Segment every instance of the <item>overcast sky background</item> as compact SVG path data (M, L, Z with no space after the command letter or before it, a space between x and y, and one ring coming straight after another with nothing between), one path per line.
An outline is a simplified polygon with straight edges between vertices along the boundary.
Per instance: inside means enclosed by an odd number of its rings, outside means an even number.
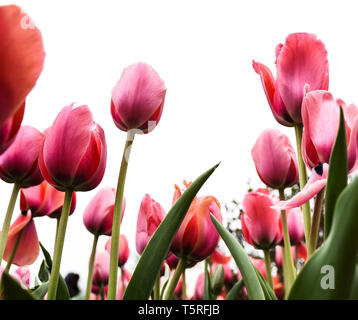
M133 270L135 255L135 230L137 215L142 197L148 193L166 209L170 209L175 184L181 184L183 179L192 180L221 160L220 166L200 191L201 195L214 194L223 205L233 199L242 200L249 179L255 187L263 186L256 174L250 151L258 135L267 127L279 129L288 135L295 145L293 129L280 126L273 118L258 76L252 68L252 59L268 65L276 76L274 47L292 32L314 32L327 46L330 71L330 92L349 103L358 101L358 84L356 76L358 68L357 6L355 1L310 1L167 1L132 1L28 0L23 1L0 1L1 5L12 3L19 5L30 15L42 33L46 56L44 69L34 89L28 97L23 124L30 125L42 130L50 126L61 108L73 102L89 105L95 119L105 130L108 147L107 169L101 185L93 191L78 194L77 210L69 220L61 268L62 275L71 271L80 273L80 287L84 291L87 275L87 268L92 242L92 235L85 228L82 221L83 210L89 201L102 186L116 186L122 151L126 135L114 125L110 112L111 91L126 66L139 61L147 62L155 68L166 83L167 92L163 115L157 128L149 134L136 137L130 160L125 191L127 206L121 230L128 238L131 248L129 269ZM35 220L39 238L52 254L55 232L55 221L44 217ZM0 180L0 221L2 225L12 186ZM39 260L30 268L36 273L43 257L40 253ZM99 240L99 248L103 248L107 237ZM17 204L13 219L20 213Z

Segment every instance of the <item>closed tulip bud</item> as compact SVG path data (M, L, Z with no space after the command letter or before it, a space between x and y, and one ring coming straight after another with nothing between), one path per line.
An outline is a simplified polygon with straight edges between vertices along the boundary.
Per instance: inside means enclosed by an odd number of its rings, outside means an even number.
M116 192L114 188L107 187L102 189L94 196L85 209L83 216L83 221L88 231L96 235L106 235L110 236L112 232L113 214L114 210L115 198L115 194ZM122 209L122 220L124 215L125 207L125 200L124 198Z
M287 136L281 133L280 131L272 129L266 129L259 137L251 151L257 172L262 181L269 187L279 189L290 187L298 182L298 177L299 179L297 156Z
M297 245L303 241L305 236L304 229L303 214L301 208L295 208L286 211L287 217L287 223L290 240L290 244L293 246ZM280 228L282 232L282 227L281 216L280 218Z
M305 92L317 90L328 90L329 80L329 74L327 52L323 42L317 38L314 34L302 33L294 33L287 36L285 44L279 44L276 48L276 55L277 77L275 80L269 68L263 64L253 61L253 68L260 76L263 87L272 112L276 120L281 124L285 126L291 126L302 123L301 112L302 100Z
M158 74L150 65L141 62L129 66L125 68L118 82L112 90L111 109L112 118L119 129L126 131L133 129L138 129L143 133L147 133L153 130L159 122L162 114L166 91L165 84Z
M44 52L41 34L30 18L20 7L13 5L7 6L0 6L0 71L0 103L1 107L0 116L0 129L5 122L23 107L27 96L34 86L43 68L45 54Z
M282 235L280 231L279 225L280 211L270 208L275 204L275 200L266 189L260 189L256 191L247 193L244 197L243 204L243 211L241 218L242 230L246 241L257 248L262 249L269 249L281 241Z
M138 254L142 254L147 244L155 231L166 215L165 211L160 204L153 199L147 194L146 194L142 200L139 211L137 220L136 237L136 249Z
M14 141L8 149L0 157L0 178L6 182L11 183L16 183L24 188L37 185L43 181L43 177L39 168L38 161L41 148L44 139L44 135L36 129L30 126L22 126L19 131Z
M124 234L120 234L119 245L119 246L118 267L123 267L128 260L130 252L127 238ZM106 243L105 248L110 255L111 249L111 237Z
M216 198L212 196L203 196L194 198L182 223L172 243L171 250L177 257L185 258L187 262L197 262L203 260L212 254L218 244L220 237L210 218L210 213L214 215L221 223L222 221L221 208L220 204ZM173 202L175 202L181 195L179 187L175 185L176 189ZM188 187L189 186L184 180L184 184Z
M104 250L97 250L95 257L94 264L93 279L93 283L94 285L99 287L102 285L104 286L108 284L109 273L110 261L110 256L108 252Z
M45 180L39 185L25 189L21 189L20 198L20 208L22 212L29 210L31 211L32 217L48 216L52 218L58 218L61 214L63 204L65 195L64 193L54 188L49 184ZM72 199L70 210L70 215L74 212L76 205L76 195L74 192Z
M88 191L94 189L101 181L105 171L107 155L107 149L104 131L98 124L93 121L92 114L87 106L84 105L76 107L72 104L63 108L55 120L52 126L45 131L45 139L39 161L41 171L45 179L53 186L57 189L63 191L69 190L76 191Z

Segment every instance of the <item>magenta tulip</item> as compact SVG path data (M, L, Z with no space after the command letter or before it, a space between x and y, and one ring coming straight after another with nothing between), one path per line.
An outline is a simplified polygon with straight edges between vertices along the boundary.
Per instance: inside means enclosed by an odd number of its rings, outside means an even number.
M257 140L251 152L257 172L262 181L271 188L282 189L288 187L290 187L298 182L299 175L298 170L297 156L290 142L288 137L277 130L271 129L265 129Z
M256 191L247 193L244 197L243 204L243 212L241 216L242 231L246 241L257 248L265 250L271 248L281 241L282 235L279 226L280 211L270 208L276 203L276 199L271 196L268 190L264 189L259 189Z
M44 139L44 135L36 129L30 126L22 126L19 131L14 141L8 149L0 157L0 178L6 182L11 183L15 183L24 188L40 184L43 180L38 163L40 151Z
M63 108L55 120L52 126L45 131L45 139L39 161L41 171L45 179L53 186L57 189L63 191L69 190L76 191L88 191L94 189L101 181L105 171L107 155L107 149L104 131L98 124L93 121L92 114L87 106L84 105L76 107L72 104Z
M136 63L125 68L120 79L112 90L111 109L112 117L117 127L123 131L127 131L133 129L138 129L143 133L147 133L153 130L159 122L162 114L166 91L165 84L156 71L149 65L145 63Z
M304 225L303 216L301 208L295 208L286 211L287 219L287 223L290 240L290 244L293 246L297 245L303 241L305 236L304 229ZM282 222L280 217L280 228L282 232Z
M136 249L138 254L142 254L147 244L155 231L166 215L165 211L161 205L153 199L147 194L146 194L142 200L139 211L137 220L136 237Z
M93 279L93 283L94 285L99 287L107 285L109 276L110 255L107 251L103 250L97 250L95 257L94 266Z
M44 59L45 55L40 31L33 23L30 18L20 7L14 5L0 6L0 102L1 107L0 116L0 129L6 121L24 107L26 97L35 85L38 78L43 68Z
M268 66L253 61L253 66L255 70L260 76L263 87L272 112L276 120L281 124L285 126L291 126L302 123L301 112L302 99L305 91L321 90L328 90L329 80L329 73L327 55L326 49L322 41L317 39L316 35L305 33L294 33L287 36L285 44L279 44L276 48L276 57L277 75L276 82Z
M120 234L119 245L118 265L119 267L123 267L128 260L130 252L127 238L126 237L124 234ZM111 237L106 243L105 248L110 255L111 249Z

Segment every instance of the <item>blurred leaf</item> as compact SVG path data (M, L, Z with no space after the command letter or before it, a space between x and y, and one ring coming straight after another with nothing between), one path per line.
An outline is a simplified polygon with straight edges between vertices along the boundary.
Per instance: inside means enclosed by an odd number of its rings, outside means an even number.
M273 290L269 285L262 275L256 267L254 267L257 275L259 279L260 283L261 286L265 296L266 301L267 300L277 300L277 298Z
M238 299L238 295L241 289L243 288L244 284L243 280L241 278L239 281L235 283L233 287L231 289L226 296L225 300L236 300Z
M48 290L49 282L44 282L46 283L43 283L35 289L32 290L32 294L35 295L38 299L43 300Z
M157 276L170 248L172 242L190 206L192 201L202 186L219 165L218 164L197 178L175 203L157 229L143 252L125 292L123 299L126 300L146 300L149 298Z
M224 270L222 265L221 264L217 266L211 279L211 289L214 295L216 296L220 294L224 285Z
M329 163L329 168L327 184L326 188L325 211L325 224L324 226L325 238L327 238L329 234L331 227L333 218L333 214L337 199L340 194L347 185L348 173L348 166L347 145L345 123L344 116L342 108L340 108L340 122L338 131L336 139L331 155Z
M350 297L351 300L358 300L358 261L356 261L356 266L354 276L351 292Z
M356 266L356 259L358 247L358 196L358 179L356 178L351 184L347 186L338 198L333 215L333 223L328 238L304 266L295 281L288 297L290 299L317 299L326 300L349 299L353 283ZM328 270L333 270L333 279L334 288L326 288L328 275L332 273Z
M204 266L204 289L203 300L212 300L211 288L211 284L210 275L208 268L208 263L206 259Z
M20 284L19 282L14 279L9 275L5 272L3 272L2 277L2 283L4 290L3 292L4 296L4 300L37 300L35 296L31 294L29 290L24 289Z
M161 289L160 300L164 299L163 298L163 297L165 290L170 278L170 269L167 263L164 264L165 268L163 279L163 283Z
M218 220L211 214L210 215L215 227L226 244L232 255L239 269L243 279L250 300L265 300L265 296L260 283L259 279L257 275L254 267L248 256L240 244L226 228L220 224Z
M50 271L49 273L49 268L45 260L44 259L40 267L40 269L38 275L38 277L41 282L45 282L49 281Z

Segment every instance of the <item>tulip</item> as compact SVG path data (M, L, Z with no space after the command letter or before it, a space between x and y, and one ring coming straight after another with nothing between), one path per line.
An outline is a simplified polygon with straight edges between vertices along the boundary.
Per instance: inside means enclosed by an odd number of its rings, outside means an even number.
M110 257L107 251L103 250L101 250L96 252L94 265L93 282L94 285L99 287L101 292L102 290L104 295L104 288L106 284L107 286L109 275L109 269Z
M204 273L201 273L197 278L195 285L194 294L192 298L192 300L203 300L204 298L204 291L205 281L205 277Z
M0 128L24 106L26 97L35 85L38 78L43 68L44 59L45 55L40 31L33 23L30 18L20 7L13 5L7 6L0 6L0 103L1 107L0 118ZM27 24L30 20L30 25Z
M21 124L23 118L25 105L23 103L23 106L18 109L14 115L9 118L6 122L1 125L0 126L0 155L5 152L10 145L11 145L15 138L20 128Z
M286 212L287 216L287 223L289 236L290 240L290 245L295 246L302 242L304 239L305 234L304 233L304 226L302 212L300 208L296 208L289 210ZM281 231L282 229L282 219L280 219L279 224Z
M220 264L228 264L232 257L230 256L232 255L227 256L223 253L221 252L217 249L215 249L213 253L211 255L211 259L213 263Z
M262 181L271 188L280 189L290 187L297 183L299 179L297 157L288 137L277 130L271 129L265 129L257 140L251 152L256 168L258 174Z
M20 283L24 285L27 289L30 287L30 271L28 267L27 266L23 266L16 269L13 275L13 276L17 278Z
M162 206L147 194L146 194L142 200L137 220L136 237L136 247L138 254L142 254L147 244L156 230L157 228L164 218L166 214Z
M276 56L277 76L276 81L268 67L260 63L253 61L253 68L260 77L266 96L272 112L276 120L281 124L285 126L292 126L302 123L301 112L302 101L305 91L324 90L328 90L329 76L327 52L322 41L317 39L314 34L302 33L294 33L287 36L285 44L279 44L276 48Z
M127 238L125 235L122 234L120 235L119 248L118 263L118 267L122 268L128 260L130 252ZM112 239L111 238L106 242L105 249L110 253L111 251L111 243Z
M117 298L118 300L122 300L126 287L127 287L132 275L131 274L127 269L123 268L120 270L122 271L118 281L117 288L118 286L117 294Z

